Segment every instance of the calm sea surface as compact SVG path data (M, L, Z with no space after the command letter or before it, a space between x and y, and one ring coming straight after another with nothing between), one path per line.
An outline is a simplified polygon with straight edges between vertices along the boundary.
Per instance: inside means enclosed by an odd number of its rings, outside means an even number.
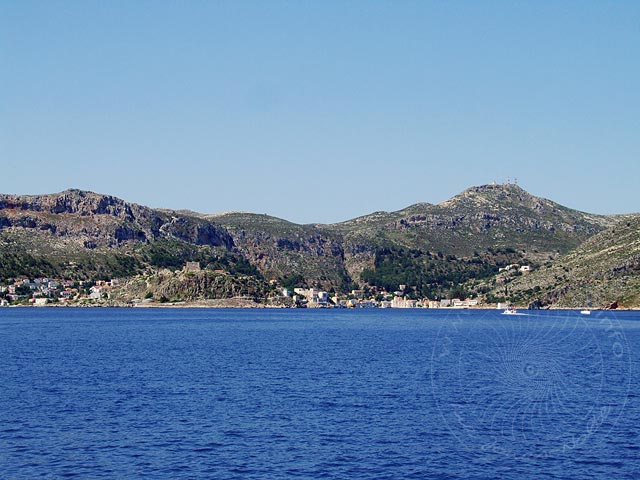
M144 309L4 309L0 309L0 478L217 478L224 479L335 478L356 479L451 478L640 479L640 313L608 313L544 312L513 316L497 312L382 310L353 311Z

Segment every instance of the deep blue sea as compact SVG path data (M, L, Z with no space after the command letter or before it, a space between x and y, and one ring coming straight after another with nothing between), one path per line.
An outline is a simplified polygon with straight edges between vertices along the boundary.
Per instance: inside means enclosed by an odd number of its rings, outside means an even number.
M574 312L532 312L528 315L503 315L494 311L363 310L285 310L0 308L0 479L76 478L349 479L595 479L640 479L640 312L594 312L590 317Z

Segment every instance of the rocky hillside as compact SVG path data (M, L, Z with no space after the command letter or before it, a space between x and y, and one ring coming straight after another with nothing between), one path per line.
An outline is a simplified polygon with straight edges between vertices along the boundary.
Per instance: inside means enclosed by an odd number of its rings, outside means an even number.
M421 203L393 213L380 212L333 226L348 237L372 239L381 238L411 248L419 248L426 251L443 251L460 256L471 256L473 252L490 248L512 248L525 251L529 257L544 260L559 251L565 252L577 246L588 238L615 223L616 219L610 216L594 215L566 208L551 201L531 195L516 184L475 186L450 199L437 205Z
M289 286L302 285L341 290L367 285L393 289L399 284L410 285L417 296L443 295L462 284L495 276L499 267L514 262L525 262L540 266L568 252L620 219L575 211L530 194L515 185L487 185L471 188L441 204L417 204L396 212L380 212L333 225L300 225L265 215L242 213L207 215L184 211L159 210L129 203L115 197L72 189L58 194L31 196L0 195L0 278L8 278L23 275L81 279L85 278L130 277L163 269L181 269L187 261L197 261L201 266L265 280L276 279Z
M154 209L126 202L111 196L76 190L68 190L58 194L31 196L0 195L0 277L5 278L23 275L81 279L132 276L149 266L164 267L181 267L186 261L195 259L204 261L218 257L227 258L233 249L233 239L224 228L196 216Z
M266 215L243 213L230 213L206 217L226 228L233 239L236 249L266 276L271 279L279 279L291 286L295 284L307 284L329 289L334 288L341 290L351 287L352 279L345 266L345 247L343 235L329 226L313 225L300 225Z
M171 271L165 268L149 274L136 276L123 282L115 289L114 293L120 304L130 302L136 299L147 299L152 298L156 301L164 302L192 302L202 300L229 298L241 298L253 302L263 301L267 297L271 295L277 295L268 283L253 276L242 275L234 276L209 270L204 270L197 272Z
M504 296L505 289L509 298L523 305L530 304L535 307L560 307L581 308L587 306L593 308L628 307L640 307L640 215L623 218L618 223L587 240L577 248L530 274L513 276L505 273L498 277L496 286L493 293L498 296Z
M32 196L0 195L0 228L5 229L11 227L20 228L34 232L47 232L53 237L62 238L75 241L79 246L90 249L100 247L117 247L126 242L148 242L162 237L173 238L197 245L221 246L228 249L232 247L233 241L226 231L197 217L169 211L156 210L124 201L115 197L77 190L68 190L59 194Z
M414 285L426 296L441 296L447 293L441 286L449 288L476 278L494 276L500 266L515 263L543 264L576 247L590 237L615 223L616 217L589 214L564 207L549 200L534 196L514 184L475 186L438 205L420 203L396 212L379 212L332 226L333 230L343 233L345 241L345 260L349 273L355 278L366 278L370 283L388 285L400 283Z

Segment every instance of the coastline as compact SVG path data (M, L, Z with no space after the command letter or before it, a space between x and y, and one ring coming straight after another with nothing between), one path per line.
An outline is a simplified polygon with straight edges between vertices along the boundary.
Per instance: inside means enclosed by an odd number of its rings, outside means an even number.
M342 310L360 310L364 307L351 308L333 307L314 308L300 307L293 307L283 304L272 304L258 303L252 300L241 298L231 298L229 299L213 299L179 302L120 303L116 302L102 303L51 303L44 305L28 305L22 304L1 306L0 310L7 308L114 308L156 309L161 308L184 309L276 309L325 310L337 309ZM463 308L458 307L430 308L417 307L413 308L392 308L368 307L365 309L390 310L421 310L444 311L454 311L467 310L474 311L501 310L495 305L488 305ZM520 311L580 311L582 307L550 307L538 309L523 308L515 308ZM615 309L592 309L591 312L640 311L640 307L619 307Z

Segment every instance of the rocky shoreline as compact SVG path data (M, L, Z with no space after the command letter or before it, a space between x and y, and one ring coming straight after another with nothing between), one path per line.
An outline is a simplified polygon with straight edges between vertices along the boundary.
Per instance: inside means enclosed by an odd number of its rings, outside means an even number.
M155 309L159 308L188 309L200 308L221 309L273 309L296 308L289 305L277 303L259 303L250 299L231 298L227 299L213 299L178 302L171 302L125 303L115 302L93 303L52 303L45 305L9 305L1 308L118 308L140 308ZM495 304L465 308L410 308L402 310L425 310L448 311L466 310L481 311L499 310ZM540 309L528 309L523 307L516 309L524 312L541 310L560 311L577 311L581 309L564 307L551 307ZM593 309L592 312L607 311L640 311L638 307L619 307L615 309ZM345 308L332 307L321 309L324 310L336 308L343 310ZM350 308L349 310L359 310L362 308ZM302 310L307 308L302 306ZM390 310L399 310L395 308ZM379 309L381 307L373 307Z

